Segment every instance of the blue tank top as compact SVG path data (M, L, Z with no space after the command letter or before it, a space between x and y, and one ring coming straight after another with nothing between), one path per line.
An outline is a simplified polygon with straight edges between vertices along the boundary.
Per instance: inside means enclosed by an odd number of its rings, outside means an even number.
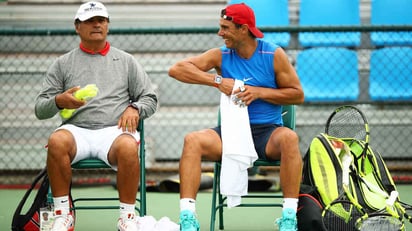
M278 47L278 46L258 39L258 45L254 53L250 59L244 59L236 54L235 50L226 48L226 46L221 46L222 56L221 73L224 78L232 78L244 81L245 85L273 88L277 88L276 79L273 63L275 51ZM282 111L282 106L269 103L260 99L257 99L251 103L248 107L250 123L253 124L272 124L283 125L281 113Z

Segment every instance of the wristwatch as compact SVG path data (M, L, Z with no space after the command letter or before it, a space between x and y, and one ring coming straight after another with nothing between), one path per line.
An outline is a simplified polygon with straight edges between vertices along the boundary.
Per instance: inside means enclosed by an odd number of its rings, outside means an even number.
M136 104L132 103L131 104L130 102L129 107L131 107L137 110L139 113L140 115L140 110L138 106Z
M221 84L222 82L222 76L218 75L215 75L214 80L215 83L217 84Z

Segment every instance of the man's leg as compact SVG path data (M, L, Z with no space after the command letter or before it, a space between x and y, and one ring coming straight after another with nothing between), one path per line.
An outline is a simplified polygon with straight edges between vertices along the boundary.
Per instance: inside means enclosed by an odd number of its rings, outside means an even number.
M282 218L276 221L281 231L285 230L289 231L293 231L297 230L297 224L296 215L300 185L302 174L302 159L299 147L299 138L295 132L287 128L279 128L274 131L269 140L266 149L269 157L275 159L281 159L280 174L280 182L284 198L283 207Z
M111 147L108 156L109 163L117 167L117 185L120 203L120 217L118 223L118 230L137 230L137 220L135 212L136 195L138 190L140 174L139 161L139 156L138 152L139 148L135 138L128 134L122 134L116 138Z
M199 224L196 217L195 201L197 193L199 189L201 176L201 162L203 158L216 161L221 159L221 150L222 152L221 140L218 134L214 130L209 129L193 132L185 136L184 145L179 167L180 175L180 208L181 212L180 217L180 229L186 231L194 231L199 230Z
M70 188L71 176L72 178L71 162L76 152L76 144L72 135L69 131L61 129L56 131L50 135L48 142L47 167L48 174L52 191L54 197L64 196L69 194Z
M109 161L112 165L117 166L117 186L119 193L119 198L121 202L132 204L135 204L138 189L140 173L139 158L138 149L139 151L139 146L135 139L131 135L123 134L116 138L111 147L108 157Z
M71 178L72 176L71 164L76 152L76 143L71 133L66 130L62 129L56 131L50 135L48 142L47 169L54 202L54 211L56 218L53 225L52 230L73 230L74 219L70 214L69 198Z
M280 180L283 194L285 198L298 198L300 185L302 174L302 158L299 147L299 138L295 132L287 128L277 128L273 133L270 138L266 147L267 155L270 159L281 159L280 176Z
M117 188L119 192L120 208L120 213L119 220L117 224L117 229L121 231L133 231L137 230L137 219L135 209L136 201L136 197L139 185L140 176L139 155L139 144L137 143L135 138L128 134L122 134L115 139L109 151L108 158L110 164L117 167Z

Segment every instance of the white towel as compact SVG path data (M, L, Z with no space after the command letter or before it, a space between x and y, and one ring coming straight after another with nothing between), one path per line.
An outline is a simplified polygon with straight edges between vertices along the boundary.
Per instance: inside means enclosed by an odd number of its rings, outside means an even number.
M223 148L222 153L222 162L220 178L220 187L222 195L227 196L227 203L229 208L237 206L241 203L241 196L247 195L248 187L248 174L247 169L252 166L254 161L258 158L254 145L250 128L248 111L246 106L236 105L233 101L234 95L228 96L222 93L220 104L221 122L222 144ZM243 81L236 80L234 86L233 91L244 85Z
M158 222L153 216L149 216L147 215L143 217L138 217L138 230L141 231L179 231L179 225L172 221L167 217L162 217Z

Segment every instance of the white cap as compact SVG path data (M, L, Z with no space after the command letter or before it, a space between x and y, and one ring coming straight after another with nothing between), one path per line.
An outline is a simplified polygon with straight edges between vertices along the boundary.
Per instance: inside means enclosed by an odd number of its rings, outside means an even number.
M99 2L91 1L92 2L88 2L81 5L78 10L75 17L75 20L78 19L81 21L84 21L96 16L100 16L102 17L109 18L108 12L106 8L103 4Z

